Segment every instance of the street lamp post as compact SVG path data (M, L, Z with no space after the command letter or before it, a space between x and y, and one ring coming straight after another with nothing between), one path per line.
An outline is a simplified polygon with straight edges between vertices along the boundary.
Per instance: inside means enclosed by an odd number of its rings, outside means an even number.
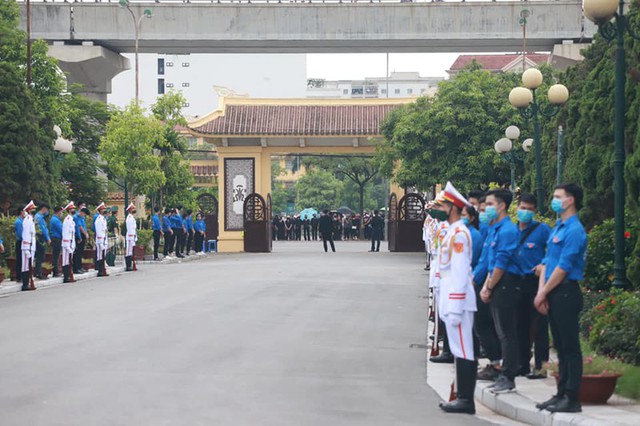
M615 105L614 156L614 187L615 197L614 201L615 241L614 276L613 285L622 288L627 286L624 250L624 236L625 220L624 216L625 202L624 174L625 156L624 144L625 108L624 94L626 82L626 72L624 40L625 30L633 39L640 40L640 36L635 31L628 16L624 16L625 0L584 0L584 15L599 26L599 32L603 38L609 41L616 40L615 72ZM615 16L615 23L610 22Z
M141 26L143 18L152 18L152 11L149 9L144 9L143 13L139 17L134 13L130 6L130 0L119 0L120 6L126 8L130 13L134 23L135 31L135 94L136 104L140 103L139 102L139 38L141 30ZM128 200L125 200L125 204L126 204Z
M533 120L534 130L534 144L536 179L536 193L539 213L545 213L546 207L542 174L541 145L541 133L539 115L550 118L557 114L560 106L564 104L568 99L569 95L568 89L562 84L556 84L550 87L547 95L549 103L551 104L549 108L540 108L536 94L536 90L543 84L543 75L538 69L532 68L525 71L522 76L522 82L525 87L517 87L511 90L509 96L509 100L512 106L518 108L523 117Z
M494 150L501 155L501 158L510 164L511 174L510 186L511 192L515 194L516 188L515 181L516 161L523 161L524 158L520 152L513 149L513 142L520 137L520 131L518 127L514 126L509 126L505 132L505 137L498 140L494 146ZM529 138L524 141L522 145L522 148L525 153L528 153L534 140Z

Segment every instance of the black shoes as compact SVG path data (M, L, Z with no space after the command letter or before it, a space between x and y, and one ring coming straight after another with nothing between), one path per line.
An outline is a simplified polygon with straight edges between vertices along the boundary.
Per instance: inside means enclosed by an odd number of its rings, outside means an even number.
M453 355L449 352L445 352L443 351L440 355L431 357L429 359L430 362L437 363L452 364L454 363L454 359Z
M547 376L547 371L544 369L534 369L532 372L526 375L526 378L531 380L542 379L546 378Z
M444 411L448 413L456 413L471 414L471 415L475 414L475 406L474 402L469 400L463 399L457 399L447 403L441 403L440 408Z
M577 413L582 412L581 405L578 400L571 400L566 394L556 403L547 407L547 410L553 413Z
M515 383L511 380L505 376L500 376L497 380L494 385L490 387L490 392L495 394L499 394L511 392L515 391Z
M500 372L494 365L490 364L487 364L482 370L478 372L477 378L478 380L487 381L496 381L500 374Z
M555 395L546 401L535 405L540 410L544 410L551 406L556 404L563 399L563 395Z

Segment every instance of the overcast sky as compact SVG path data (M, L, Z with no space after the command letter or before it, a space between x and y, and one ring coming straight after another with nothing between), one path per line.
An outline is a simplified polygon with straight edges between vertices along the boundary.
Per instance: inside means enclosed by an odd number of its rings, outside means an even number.
M386 72L386 53L373 53L369 54L307 54L307 78L322 78L331 80L346 79L362 79L366 77L384 77ZM446 72L460 53L390 53L389 58L389 71L419 72L422 77L441 76L447 76Z

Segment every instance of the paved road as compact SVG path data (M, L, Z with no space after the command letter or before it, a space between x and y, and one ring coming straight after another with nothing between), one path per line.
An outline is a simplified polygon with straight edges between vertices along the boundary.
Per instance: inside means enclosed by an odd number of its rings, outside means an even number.
M425 284L420 255L367 253L364 243L338 243L339 254L321 254L319 244L286 242L276 244L273 254L216 255L197 262L169 265L146 265L137 273L7 297L0 300L0 425L368 425L470 425L483 423L471 416L446 416L437 408L437 395L425 384L425 351L409 346L424 343Z

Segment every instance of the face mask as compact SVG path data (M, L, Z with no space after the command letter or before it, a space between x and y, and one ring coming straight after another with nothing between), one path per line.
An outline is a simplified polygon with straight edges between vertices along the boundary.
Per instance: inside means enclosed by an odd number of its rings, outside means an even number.
M433 209L429 210L429 215L433 218L440 221L446 221L448 218L448 214L445 212L441 210L440 210Z
M484 225L488 225L489 224L491 220L488 216L486 212L480 212L479 215L479 222Z
M45 212L43 215L44 217L48 217L49 216L49 212Z
M497 210L495 206L487 206L485 212L490 221L491 221L495 220L498 216L498 214Z
M534 212L528 210L522 209L518 209L517 214L518 220L522 223L526 224L530 223L533 219L534 216Z
M462 220L464 224L464 225L468 226L469 224L469 218L465 217L463 217Z
M559 214L563 212L565 210L563 207L563 200L558 198L553 198L552 202L551 203L551 209L555 212Z
M136 214L136 210L134 210L130 213L132 214Z

